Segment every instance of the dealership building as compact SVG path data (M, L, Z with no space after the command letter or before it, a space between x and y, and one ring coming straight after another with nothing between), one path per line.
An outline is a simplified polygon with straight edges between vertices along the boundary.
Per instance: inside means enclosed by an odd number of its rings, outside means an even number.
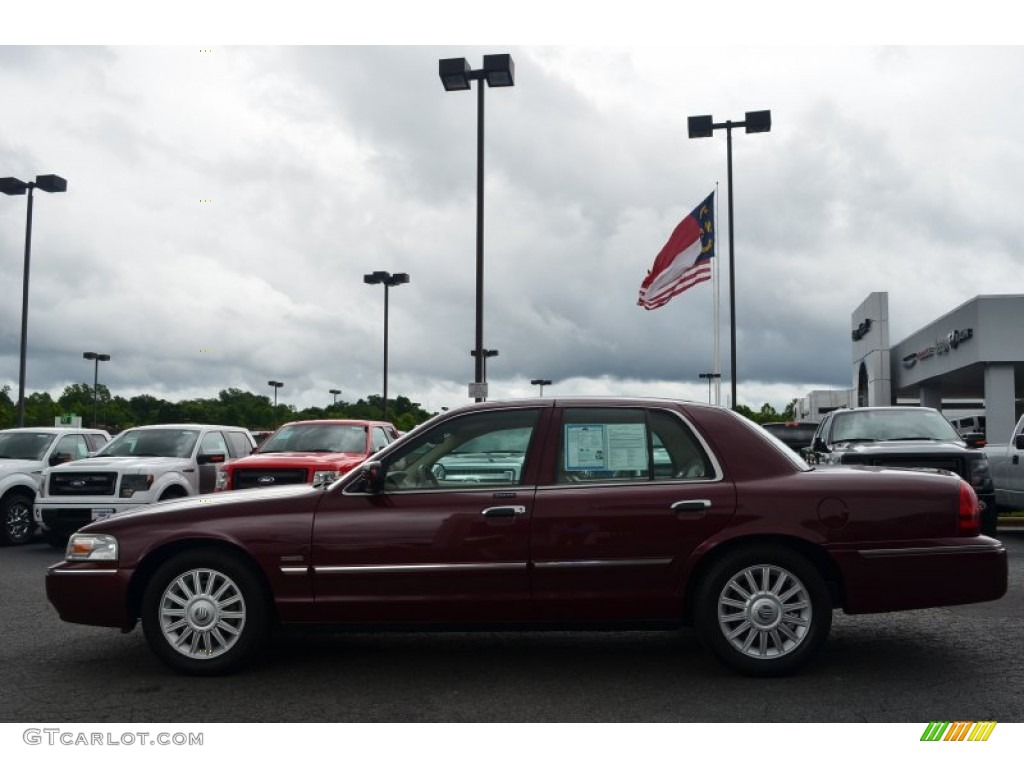
M1024 386L1024 295L976 296L893 346L890 342L888 296L885 291L870 294L851 316L851 355L852 389L843 391L818 390L797 401L795 415L798 420L819 422L824 413L845 406L885 406L900 403L914 403L942 410L948 416L969 411L985 414L988 439L994 443L1007 442L1021 409Z

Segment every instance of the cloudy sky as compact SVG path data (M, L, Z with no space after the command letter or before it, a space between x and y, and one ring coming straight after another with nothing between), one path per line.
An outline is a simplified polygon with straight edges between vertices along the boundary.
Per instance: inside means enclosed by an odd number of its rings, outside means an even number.
M280 400L298 407L329 404L333 387L348 401L381 392L384 290L362 282L367 271L408 272L412 282L390 291L390 395L405 395L432 410L464 404L473 375L477 93L443 91L437 59L464 56L476 68L487 53L511 53L516 65L516 87L486 90L485 347L500 351L487 365L491 400L536 394L531 378L552 379L544 394L666 395L707 400L708 388L697 374L713 370L713 284L702 283L655 312L636 306L639 284L676 223L711 191L719 190L723 403L729 392L726 138L687 139L687 115L742 120L746 111L771 109L771 133L733 136L739 403L781 407L812 389L850 387L850 313L871 291L888 291L894 343L977 294L1024 293L1024 144L1024 48L883 46L460 45L234 45L211 40L193 44L0 46L0 176L63 175L69 182L66 194L35 193L26 390L59 393L67 383L93 381L83 350L109 353L99 378L120 396L211 397L229 386L272 395L267 380L281 380ZM17 397L26 197L0 197L0 381Z

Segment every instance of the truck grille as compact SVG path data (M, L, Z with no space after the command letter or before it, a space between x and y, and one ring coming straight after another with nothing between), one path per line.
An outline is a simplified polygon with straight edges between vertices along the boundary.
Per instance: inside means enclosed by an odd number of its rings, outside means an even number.
M925 457L903 456L887 456L873 461L872 464L879 466L910 468L920 467L947 470L967 480L966 468L957 457L941 457L929 456Z
M265 469L239 469L234 472L232 487L236 489L243 489L265 487L271 487L290 484L303 484L309 482L306 468L289 469L281 468L269 468Z
M97 496L114 495L117 481L117 472L80 473L64 472L53 472L50 476L48 495L53 496Z

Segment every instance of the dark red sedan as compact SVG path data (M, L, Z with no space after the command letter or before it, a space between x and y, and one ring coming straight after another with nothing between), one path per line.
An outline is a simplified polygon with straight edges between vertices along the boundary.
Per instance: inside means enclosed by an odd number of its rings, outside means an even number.
M477 404L443 414L402 438L325 488L298 486L213 495L159 504L91 524L72 537L64 561L48 569L47 595L65 621L131 630L139 619L153 652L175 670L192 674L225 674L252 659L275 624L324 622L381 627L531 628L693 626L711 652L746 675L782 675L804 666L825 641L836 607L852 615L995 600L1007 591L1007 557L1001 542L979 535L978 501L970 486L949 472L861 467L811 467L763 429L729 410L697 403L638 399L556 399Z

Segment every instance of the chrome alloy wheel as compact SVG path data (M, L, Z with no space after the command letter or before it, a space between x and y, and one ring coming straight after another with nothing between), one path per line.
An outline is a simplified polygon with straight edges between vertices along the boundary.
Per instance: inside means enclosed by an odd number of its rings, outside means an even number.
M792 572L776 565L759 564L747 567L728 580L718 598L717 608L719 626L725 638L737 652L755 659L778 658L791 653L802 643L810 628L812 620L812 602L807 588Z
M241 590L233 580L221 572L206 568L197 568L180 574L170 582L161 595L158 609L160 628L168 645L184 656L196 659L217 657L229 651L239 639L246 622L246 605Z
M6 539L13 543L24 543L29 539L34 527L33 511L31 503L26 501L20 497L13 500L6 510L6 515L3 521L4 528L3 532Z

